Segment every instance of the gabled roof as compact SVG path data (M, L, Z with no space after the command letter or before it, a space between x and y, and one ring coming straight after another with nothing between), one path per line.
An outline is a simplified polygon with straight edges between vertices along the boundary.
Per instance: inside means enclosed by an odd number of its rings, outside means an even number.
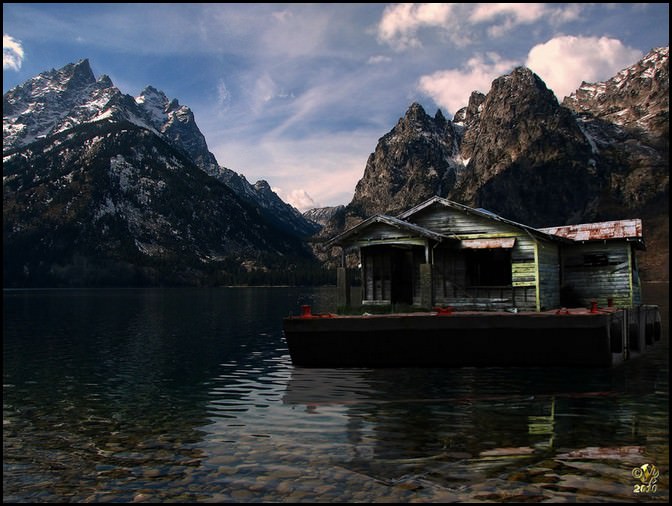
M374 215L326 242L327 246L341 245L359 234L365 229L376 223L381 223L395 228L413 237L419 237L431 239L440 242L448 238L443 235L430 230L394 217L385 215Z
M425 238L440 242L447 240L460 240L458 236L447 236L417 225L405 220L435 204L445 206L456 210L499 222L523 230L533 238L564 243L604 240L623 240L636 242L637 246L644 249L641 220L635 219L541 228L535 228L512 221L484 209L475 209L441 197L435 196L395 217L384 215L374 215L328 241L326 246L342 245L348 242L356 242L356 237L366 229L378 222L398 229L407 235L398 238Z
M509 220L487 210L472 208L467 206L438 196L434 196L426 201L398 215L400 219L407 219L417 213L435 204L439 204L448 207L467 213L473 214L484 218L500 222L524 230L528 233L536 237L557 242L558 240L562 241L562 237L548 233L541 229L538 229Z

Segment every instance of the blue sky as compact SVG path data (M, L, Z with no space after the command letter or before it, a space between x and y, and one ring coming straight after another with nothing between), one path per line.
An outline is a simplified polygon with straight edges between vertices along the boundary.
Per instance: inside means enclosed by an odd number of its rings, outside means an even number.
M88 58L97 78L106 73L122 92L135 96L149 84L193 109L197 123L219 163L245 176L251 183L264 178L284 199L300 209L349 203L379 138L391 130L415 100L432 116L439 107L448 119L467 102L472 91L488 92L492 80L523 64L537 73L561 100L584 81L594 82L608 79L656 47L669 46L669 4L192 4L4 3L3 8L3 93L44 71Z

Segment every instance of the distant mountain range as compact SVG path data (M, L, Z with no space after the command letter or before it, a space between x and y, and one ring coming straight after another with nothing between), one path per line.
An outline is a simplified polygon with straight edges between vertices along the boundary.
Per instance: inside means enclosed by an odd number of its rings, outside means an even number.
M640 61L603 83L584 84L561 104L538 76L526 68L519 68L494 80L488 94L473 92L467 105L456 113L452 121L446 120L440 110L432 117L417 103L412 104L394 128L382 137L367 162L362 179L358 182L352 201L333 215L320 232L320 238L328 238L376 213L396 214L436 195L473 207L486 209L511 220L535 227L540 227L642 217L648 251L642 255L642 270L648 279L669 279L669 51L667 47L653 50ZM316 242L315 253L326 263L336 263L340 252L325 250Z
M440 111L430 117L419 104L412 104L394 128L381 138L369 158L350 204L301 213L281 200L264 180L251 185L243 176L219 164L210 151L190 109L149 85L137 98L121 93L106 75L96 79L87 60L43 73L6 93L3 98L3 286L50 286L218 284L270 279L276 282L301 281L300 273L326 271L320 267L333 265L338 252L325 250L320 242L376 213L396 214L436 194L464 204L487 209L509 219L538 227L641 216L649 251L644 254L642 268L648 278L669 279L669 48L659 48L604 83L585 83L561 104L537 75L523 67L495 80L488 94L473 92L467 105L448 121Z
M47 71L6 93L3 98L3 270L5 286L140 284L201 284L224 283L244 279L243 274L258 271L305 269L316 262L303 240L320 228L280 199L264 180L251 185L244 177L218 164L196 124L191 110L152 87L148 87L136 98L121 93L106 75L96 80L86 59L58 70Z

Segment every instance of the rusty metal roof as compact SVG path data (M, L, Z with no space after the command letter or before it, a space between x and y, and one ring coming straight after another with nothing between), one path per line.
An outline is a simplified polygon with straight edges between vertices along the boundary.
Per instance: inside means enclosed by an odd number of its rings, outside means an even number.
M640 219L623 220L584 224L580 224L552 227L537 229L543 232L576 241L587 241L602 240L621 239L642 240L642 223Z

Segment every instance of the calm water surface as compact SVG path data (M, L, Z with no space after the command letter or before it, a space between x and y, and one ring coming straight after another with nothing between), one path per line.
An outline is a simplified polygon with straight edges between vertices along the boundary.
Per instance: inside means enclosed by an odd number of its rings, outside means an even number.
M389 369L294 369L281 333L281 317L298 313L301 304L311 304L315 312L334 310L335 289L267 288L5 291L3 297L3 498L5 502L443 502L472 501L509 502L667 502L669 498L669 382L668 283L646 286L645 300L662 306L664 342L643 358L612 369L531 368ZM636 493L632 470L645 464L656 465L660 472L655 492Z

